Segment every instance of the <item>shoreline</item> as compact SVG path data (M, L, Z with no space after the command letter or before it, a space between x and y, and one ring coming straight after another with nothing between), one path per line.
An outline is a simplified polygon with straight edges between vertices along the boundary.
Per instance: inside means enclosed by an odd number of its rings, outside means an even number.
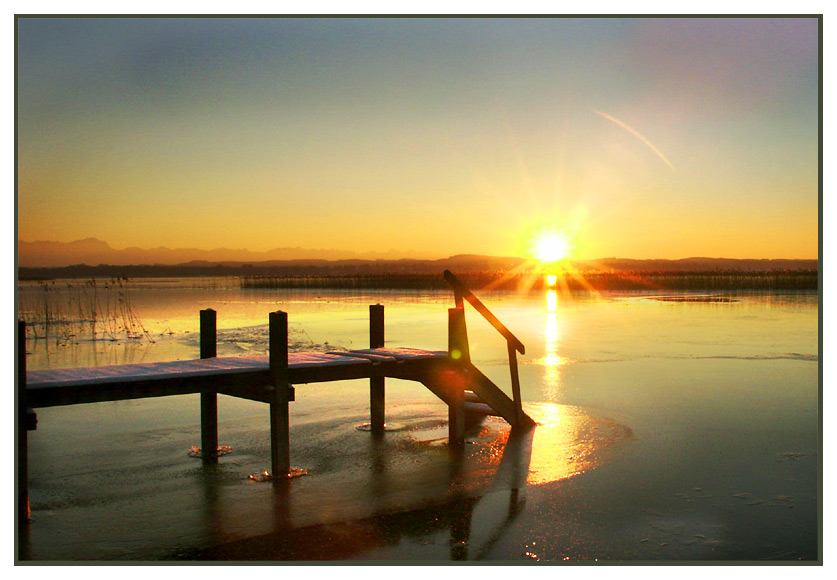
M820 289L820 279L818 270L778 270L770 271L718 270L714 271L660 271L572 272L559 274L551 284L542 273L463 272L456 275L468 286L477 290L526 291L543 291L553 289L560 291L697 291L724 292L747 291L812 291ZM48 283L57 280L85 280L103 278L126 279L183 278L222 278L237 279L240 289L369 289L392 290L450 290L449 286L439 273L348 273L308 272L295 270L251 269L237 267L187 268L156 266L75 266L62 268L18 268L17 281Z

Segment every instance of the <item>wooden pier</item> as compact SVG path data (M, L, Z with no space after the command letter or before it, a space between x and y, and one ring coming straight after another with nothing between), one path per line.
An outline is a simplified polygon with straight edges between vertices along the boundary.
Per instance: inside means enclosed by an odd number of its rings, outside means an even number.
M25 323L18 322L18 432L18 507L20 521L29 520L27 432L37 428L37 418L33 410L43 407L200 393L202 458L206 462L217 462L217 394L223 394L269 404L272 478L277 481L291 473L289 403L294 401L295 385L353 379L369 379L371 431L379 433L385 430L385 378L394 378L415 381L424 385L449 407L449 445L456 450L464 445L466 414L502 416L513 428L528 429L536 424L522 409L516 355L525 352L523 345L454 275L446 270L445 277L454 289L456 307L449 309L448 351L385 347L384 306L370 305L370 349L323 353L288 351L288 316L283 311L269 313L269 354L260 356L216 357L216 312L210 309L200 312L200 358L192 360L97 367L27 371L25 356ZM471 363L464 309L466 300L507 340L513 397L509 396Z

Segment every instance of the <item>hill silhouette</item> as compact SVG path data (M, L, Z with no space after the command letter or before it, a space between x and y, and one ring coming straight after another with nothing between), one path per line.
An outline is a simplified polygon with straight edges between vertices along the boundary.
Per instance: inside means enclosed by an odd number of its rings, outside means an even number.
M36 270L87 266L130 267L151 271L154 267L170 272L177 270L194 273L209 268L237 269L246 268L252 272L279 269L288 271L365 272L437 272L445 268L457 271L507 271L527 265L524 258L464 254L436 259L416 256L414 252L402 253L394 251L360 254L349 251L295 248L278 248L264 252L223 248L208 250L189 248L174 249L162 247L147 249L132 247L119 250L96 238L87 238L67 243L50 241L18 242L18 268ZM613 272L622 271L653 272L739 271L748 272L818 270L818 260L778 259L740 259L693 257L674 260L664 259L633 259L612 257L595 260L573 261L571 266L581 271Z
M451 270L475 287L525 288L544 283L530 274L538 271L538 263L523 258L462 254L440 259L372 259L348 252L349 258L329 259L321 256L334 254L326 250L299 250L288 248L261 253L236 250L172 250L165 248L115 250L100 240L91 238L66 244L55 242L19 242L18 280L43 280L67 278L112 278L234 276L241 278L241 284L252 288L329 287L366 288L445 288L440 272ZM581 274L584 280L568 276L565 282L571 290L590 288L620 290L660 287L688 289L818 289L818 260L766 259L738 259L693 257L675 260L610 258L570 262L563 265ZM267 256L294 255L291 259L246 260L242 259ZM187 256L194 258L180 263L174 260Z

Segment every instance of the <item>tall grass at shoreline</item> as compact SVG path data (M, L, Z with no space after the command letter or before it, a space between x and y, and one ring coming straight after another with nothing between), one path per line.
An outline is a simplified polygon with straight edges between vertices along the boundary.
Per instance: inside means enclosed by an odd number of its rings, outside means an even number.
M58 341L70 342L82 339L116 341L122 339L138 340L144 338L153 343L149 333L136 314L131 303L128 280L124 278L116 278L109 280L92 279L81 283L40 281L36 288L18 292L18 318L26 322L27 338L42 339L54 339Z
M775 290L800 291L818 290L819 286L818 271L782 271L760 272L725 271L695 272L599 272L559 276L557 286L572 291L594 290L601 291L670 290L685 291L769 291ZM417 273L413 274L323 275L280 275L240 276L241 289L302 289L306 288L355 289L393 289L448 290L449 286L441 276L433 274ZM456 275L468 286L474 289L487 289L512 291L531 290L543 290L549 287L545 276L528 273L511 276L496 272L469 272Z

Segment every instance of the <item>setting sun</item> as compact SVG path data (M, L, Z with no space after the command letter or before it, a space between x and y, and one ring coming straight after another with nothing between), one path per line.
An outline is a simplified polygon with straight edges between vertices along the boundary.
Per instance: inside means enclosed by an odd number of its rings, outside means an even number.
M540 261L546 263L556 262L565 259L569 257L569 244L564 236L554 233L549 233L541 236L537 239L535 247L535 257Z

